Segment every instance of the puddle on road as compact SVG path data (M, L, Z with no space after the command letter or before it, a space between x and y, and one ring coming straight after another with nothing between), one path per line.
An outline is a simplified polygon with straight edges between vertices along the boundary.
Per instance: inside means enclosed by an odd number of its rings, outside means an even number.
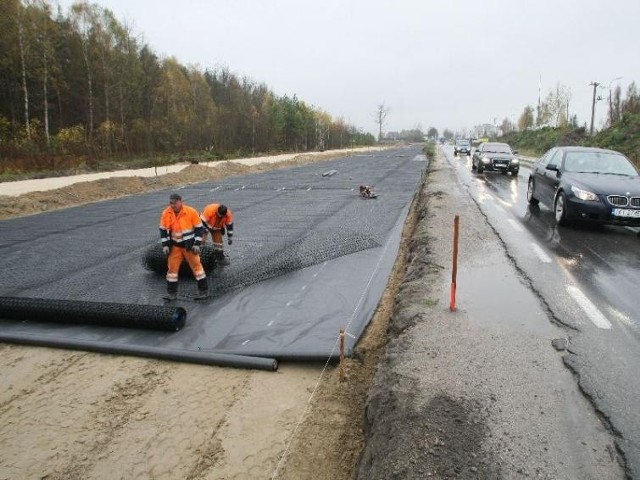
M461 269L458 273L456 302L458 310L467 314L472 321L489 326L525 327L537 331L551 331L553 327L538 300L530 290L511 272L498 264L469 270Z

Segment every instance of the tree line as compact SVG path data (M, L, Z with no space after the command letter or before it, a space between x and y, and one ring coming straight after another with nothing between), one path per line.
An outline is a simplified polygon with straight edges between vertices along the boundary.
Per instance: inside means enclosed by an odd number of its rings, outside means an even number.
M526 131L536 127L550 126L555 128L578 127L578 120L576 115L570 115L569 108L572 96L570 88L558 83L554 88L548 92L545 98L536 109L529 105L524 108L515 126L508 118L503 119L502 128L503 133L508 133L515 130ZM622 97L622 90L619 85L610 92L608 99L608 111L605 129L610 128L622 120L625 114L630 115L640 114L640 92L633 81L627 88L626 97ZM597 100L605 100L599 96Z
M55 155L105 157L149 156L205 149L222 158L230 154L248 154L260 152L317 150L373 144L374 137L293 96L278 96L264 84L234 74L225 68L201 70L195 67L182 65L176 58L160 58L125 24L119 22L109 10L85 1L75 3L65 17L59 6L54 13L48 0L0 0L0 122L0 160Z
M564 90L558 87L550 93L537 111L530 106L526 106L519 119L517 127L511 130L503 130L502 140L521 150L534 154L541 154L553 146L562 145L579 145L599 147L620 151L640 166L640 92L633 81L628 87L624 96L619 86L612 90L607 98L598 98L608 101L608 111L604 128L592 135L587 125L579 126L576 118L567 121L568 104L566 99L571 97L558 94Z

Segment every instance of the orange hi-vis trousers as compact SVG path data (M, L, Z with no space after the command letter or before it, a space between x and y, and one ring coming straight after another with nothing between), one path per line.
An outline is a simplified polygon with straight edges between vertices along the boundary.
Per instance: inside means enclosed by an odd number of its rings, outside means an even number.
M199 255L193 252L180 247L172 246L168 259L168 271L165 279L169 282L178 282L178 272L183 259L187 261L193 273L196 280L200 280L206 278L206 275L200 259Z

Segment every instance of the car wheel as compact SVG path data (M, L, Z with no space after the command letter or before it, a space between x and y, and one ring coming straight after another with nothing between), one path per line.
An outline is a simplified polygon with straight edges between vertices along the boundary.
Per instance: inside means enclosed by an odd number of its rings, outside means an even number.
M558 192L555 202L554 208L555 218L558 225L567 225L567 208L565 195L561 192Z
M478 173L483 173L484 169L481 164L482 163L478 163L477 170Z
M530 178L528 183L527 194L527 200L530 205L538 205L539 201L534 195L535 186L533 178Z
M512 171L512 175L517 177L519 173L519 169L517 170Z

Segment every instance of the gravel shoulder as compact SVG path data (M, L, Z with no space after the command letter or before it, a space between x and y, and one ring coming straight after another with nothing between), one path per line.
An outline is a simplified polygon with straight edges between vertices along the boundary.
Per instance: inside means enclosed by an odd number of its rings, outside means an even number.
M487 478L625 478L624 470L611 433L579 390L571 372L563 366L562 353L552 348L552 341L567 336L562 329L552 324L542 302L531 292L527 282L508 257L498 237L463 187L442 153L431 166L420 195L417 226L409 245L407 272L397 294L390 326L390 337L366 405L365 446L357 476L362 479ZM460 216L460 246L456 313L448 310L451 279L453 224L455 214Z

